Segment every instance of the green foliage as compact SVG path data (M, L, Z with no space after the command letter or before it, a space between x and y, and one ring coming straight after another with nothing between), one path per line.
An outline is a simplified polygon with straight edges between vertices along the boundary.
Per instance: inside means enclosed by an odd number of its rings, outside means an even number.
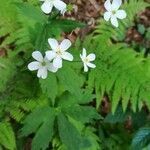
M1 37L5 37L5 40L1 43L0 47L2 48L2 47L6 49L10 49L8 47L8 44L12 44L14 41L13 37L14 38L12 34L15 32L18 27L18 25L16 19L17 13L15 9L14 8L14 2L21 1L19 0L6 0L8 1L1 0L0 3L0 11L1 9L0 18L1 22L0 23L0 33Z
M0 0L0 20L0 35L1 37L0 50L6 50L6 55L0 59L0 149L15 150L19 144L22 150L27 143L30 136L32 142L31 150L44 150L48 149L59 150L112 150L129 149L133 132L148 122L147 111L134 113L129 110L129 105L134 112L141 110L143 103L150 109L150 61L149 57L144 57L142 53L137 53L132 47L124 43L127 29L134 25L134 18L139 12L149 5L142 0L132 0L126 1L123 7L126 11L128 17L124 20L120 22L119 28L113 28L107 23L101 20L93 34L84 39L84 42L79 39L75 43L74 48L70 50L73 54L76 62L63 62L63 67L56 73L49 73L47 79L43 80L36 78L35 72L32 73L27 70L27 65L30 61L31 53L35 50L39 50L43 53L50 49L47 39L51 37L61 39L61 32L70 32L76 28L85 27L85 24L76 21L60 18L58 12L54 11L49 15L45 15L40 8L40 3L35 0L28 0L25 2L21 0ZM90 52L96 53L96 69L91 70L89 74L81 72L81 62L77 62L83 46ZM132 147L137 149L148 148L150 133L149 128L141 128L134 137L132 143ZM107 95L112 107L112 111L103 118L100 114L101 110L100 107L102 99ZM124 129L123 125L130 118L134 130L129 133ZM139 32L144 33L144 27L139 25ZM147 28L146 37L149 38L148 30Z
M1 71L0 78L0 92L4 91L6 88L7 80L8 82L10 78L14 75L16 71L16 67L14 63L13 64L13 59L10 58L9 60L9 58L5 59L4 58L0 58L0 73Z
M41 88L43 92L43 93L47 95L47 97L51 98L52 101L54 101L57 95L58 91L58 85L56 76L54 74L50 73L47 78L48 79L42 80L41 78L40 82Z
M59 135L62 142L66 145L68 150L70 149L73 150L79 150L81 147L81 138L77 130L67 119L63 114L60 114L58 117L58 123Z
M25 125L23 129L22 127L21 134L23 136L25 136L30 134L36 131L36 134L32 142L32 149L35 150L46 149L48 147L49 143L49 142L52 138L53 134L53 128L55 117L55 110L52 108L48 107L44 107L42 108L36 109L33 113L26 118L24 122ZM37 117L38 115L38 119Z
M58 126L58 130L61 142L65 145L67 149L74 149L79 150L82 146L85 147L88 140L85 139L83 135L80 134L78 130L75 126L74 123L69 120L69 117L73 118L73 119L81 121L83 123L88 123L93 119L100 119L100 117L95 110L91 107L85 107L78 105L73 96L66 94L65 95L60 97L60 103L57 105L59 106L54 108L52 107L46 107L48 106L38 108L30 114L27 117L24 122L24 125L21 131L21 135L24 136L31 135L29 134L37 132L36 133L35 137L33 139L32 145L32 149L37 149L35 150L41 149L45 149L48 145L51 140L54 132L55 134L57 130L52 127L57 126ZM57 121L55 125L53 125L56 118L58 120ZM83 117L85 113L87 114L86 118ZM77 116L81 116L78 119ZM72 106L76 105L76 107ZM38 120L37 118L36 116L38 116ZM63 102L62 103L61 101L65 101ZM72 137L69 136L72 135ZM64 104L66 103L67 105ZM73 112L76 111L75 113Z
M110 113L105 117L104 122L114 124L115 123L119 123L117 122L121 123L125 122L127 118L128 117L126 113L124 113L121 107L118 107L118 108L115 113L115 114Z
M80 97L81 93L81 88L83 84L83 78L76 73L71 67L67 67L66 65L66 67L60 70L60 72L59 70L57 74L60 86L61 85L63 85L64 89L68 91L78 97ZM75 82L76 81L78 82Z
M0 125L0 144L5 148L9 150L15 150L16 149L15 136L12 128L10 124L6 122L1 122Z
M97 107L99 107L100 101L106 91L109 95L109 97L112 102L112 110L114 113L120 100L122 100L123 111L124 110L125 111L128 105L129 99L131 103L134 111L136 111L138 107L140 110L142 103L143 99L149 107L149 92L150 88L149 81L150 81L149 76L149 58L143 58L142 54L138 54L131 49L133 48L129 48L122 44L110 44L109 46L105 47L101 45L95 50L95 54L96 52L98 57L97 60L97 70L92 71L89 75L89 86L94 85L96 89L97 95ZM98 75L98 73L101 77L100 79ZM111 51L110 49L111 46ZM109 63L104 63L107 62Z
M132 141L132 145L133 149L137 150L141 150L143 148L147 145L150 144L150 128L148 127L143 128L139 129L139 130L135 135Z
M141 10L145 8L148 4L142 1L129 1L125 6L128 16L120 25L119 29L115 29L112 27L108 26L108 23L101 22L101 24L97 26L97 28L93 36L95 37L90 41L92 46L89 48L93 49L92 47L94 44L94 51L97 56L97 69L93 71L89 74L89 87L94 87L96 91L97 103L97 107L98 109L101 102L101 100L105 93L109 94L109 98L112 102L112 112L114 113L117 107L120 100L122 101L122 105L124 112L128 105L129 99L131 103L133 110L141 109L143 100L144 100L149 108L149 101L150 97L149 93L150 87L149 70L149 65L150 61L149 58L144 58L143 54L140 54L134 51L134 49L123 43L113 43L114 39L116 42L121 41L124 39L126 29L130 27L133 23L134 18L137 13ZM89 44L89 39L82 44L86 47L88 42ZM140 5L142 7L137 7ZM135 9L132 8L135 7Z

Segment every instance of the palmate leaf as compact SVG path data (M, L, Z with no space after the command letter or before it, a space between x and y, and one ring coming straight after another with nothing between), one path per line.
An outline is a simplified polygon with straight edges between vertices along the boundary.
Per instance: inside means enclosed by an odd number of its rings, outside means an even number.
M57 101L54 106L58 105L59 106L53 108L51 107L45 106L36 108L32 113L27 116L24 122L24 125L21 131L21 135L24 136L30 135L31 133L35 133L35 137L33 138L32 145L32 149L37 150L41 148L41 149L45 150L45 148L49 145L52 140L53 133L58 131L59 136L60 134L60 139L61 141L67 149L68 150L78 149L87 147L87 145L90 145L90 140L87 139L84 134L81 134L75 124L70 119L76 120L82 123L82 128L86 127L84 125L85 123L89 123L93 120L102 119L93 107L85 106L80 106L77 99L72 93L72 96L69 92L65 92L64 94L59 97L57 97ZM85 95L85 97L89 97L89 93L88 92L88 96L86 96L84 91L83 95ZM57 122L54 123L55 117L57 117ZM70 138L70 135L74 136L72 137L74 138ZM70 142L66 141L70 140ZM52 127L55 126L55 128Z
M87 99L83 97L86 95L86 94L82 96L82 92L81 87L83 83L83 81L82 77L78 76L78 74L69 66L63 65L65 66L56 73L49 73L48 78L44 80L40 80L40 82L41 88L44 94L46 94L54 103L55 97L59 95L66 91L68 91L77 97L79 100L84 98L84 99L89 100L87 94ZM89 99L92 100L92 99L93 98ZM78 82L73 82L76 81ZM90 97L90 94L89 95Z
M132 141L132 146L133 150L140 150L146 146L146 145L150 144L150 128L148 127L143 128L139 129L139 130L135 135Z
M68 120L65 115L61 114L58 117L58 123L59 135L62 142L66 145L68 150L80 150L81 138L81 137L77 130Z
M77 97L80 97L82 92L81 91L81 87L83 84L83 78L76 73L72 68L66 65L65 65L63 69L62 69L57 72L58 82L58 83L64 87L64 89L68 91Z
M80 133L85 126L84 125L85 123L89 123L93 121L93 120L102 119L102 117L96 112L95 108L88 106L80 106L78 103L82 102L82 104L85 103L89 102L88 100L87 102L80 100L78 101L74 96L69 94L64 94L66 95L61 96L59 107L61 107L62 113L64 113L65 116L64 117L61 117L66 119L68 118L65 118L66 115L69 119L68 121L62 121L65 122L70 122L67 128L67 124L63 127L62 127L62 131L64 130L69 133L60 133L61 140L63 144L64 144L67 146L68 150L71 149L87 149L93 147L94 150L94 147L91 142L92 142L93 139L95 143L96 141L92 138L88 137L87 133L86 132L82 134L83 136L81 137ZM79 140L76 136L77 133L75 131L70 131L68 130L73 130L73 126L72 128L71 125L76 127L79 131L78 135L80 138L80 141L78 141ZM88 98L89 97L89 93L87 91L87 96L84 92L83 95ZM79 130L78 127L77 122L83 125L81 126ZM69 137L71 141L70 141L67 143L66 143L68 140ZM75 136L76 137L71 136L70 138L70 135L72 135L75 134ZM78 144L76 146L76 140L77 140ZM66 125L66 130L64 129L63 128L65 128ZM91 97L93 96L91 93ZM72 144L74 144L74 148L73 146ZM76 133L73 133L71 132L75 132ZM63 139L61 138L65 138L66 139ZM75 121L70 121L73 120ZM91 132L90 134L92 134ZM75 143L73 143L74 141ZM97 147L96 145L95 147ZM67 134L69 135L66 135Z
M74 96L74 95L67 93L66 93L62 95L60 101L58 105L59 105L60 108L61 106L62 112L63 112L72 118L79 121L84 124L84 123L88 123L92 122L92 120L102 119L102 118L97 112L95 108L90 106L84 106L80 105L80 103L85 105L86 104L90 101L85 102L83 101L82 100L83 95L84 97L88 97L89 95L89 93L87 93L87 95L84 93L83 92L80 100L79 100L75 97ZM91 96L93 96L92 93ZM92 102L92 99L91 100Z
M42 108L38 108L34 111L28 116L27 117L24 122L24 126L21 130L21 136L26 136L32 133L36 133L35 137L33 138L32 145L32 149L35 150L45 150L48 146L50 141L51 141L54 131L53 129L55 117L55 110L53 108L46 106Z
M80 105L85 104L87 104L92 101L94 97L93 94L89 94L88 92L86 93L82 92L82 89L81 92L82 94L77 98L72 94L69 92L65 92L62 94L59 102L58 105L59 106L65 109L67 107L74 106L72 105L82 104ZM86 99L87 97L87 101Z
M68 107L64 108L64 112L65 112L70 116L76 120L77 120L83 123L89 123L93 121L93 119L103 119L98 114L95 109L95 108L88 106L73 105L72 107Z
M58 93L58 85L56 75L53 73L49 73L48 77L44 80L42 79L40 79L40 82L41 88L43 92L43 95L44 93L47 97L51 98L52 101L54 101Z
M1 145L7 149L9 150L13 150L16 149L15 137L14 132L10 124L6 122L1 122L0 125L0 145Z

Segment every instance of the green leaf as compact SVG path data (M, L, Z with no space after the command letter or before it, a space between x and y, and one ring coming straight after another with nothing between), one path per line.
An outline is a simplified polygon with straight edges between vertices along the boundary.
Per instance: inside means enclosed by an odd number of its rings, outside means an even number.
M80 150L81 139L80 135L77 130L68 120L65 115L61 113L60 115L59 113L57 120L58 118L58 123L59 135L62 142L63 143L65 144L68 150Z
M32 113L27 116L24 122L24 125L22 129L21 130L21 136L26 136L32 133L36 133L35 137L33 138L32 147L33 150L43 150L47 148L52 138L53 134L53 129L55 117L55 110L53 108L49 107L41 107L43 108L38 108L32 112Z
M71 93L77 97L81 97L82 94L81 87L83 83L83 81L81 77L70 67L69 68L66 64L66 66L64 66L64 68L57 72L58 79L60 84L63 85L64 88Z
M92 94L90 90L85 90L82 94L80 99L78 101L79 104L86 104L93 101L96 96L93 94Z
M85 27L85 24L83 23L78 22L73 20L61 19L57 19L55 20L51 20L50 22L51 28L55 29L54 30L58 28L62 30L61 31L67 32L71 32L73 30L78 27L79 28Z
M57 95L58 89L57 79L55 74L51 73L49 73L47 78L43 80L44 79L40 79L40 83L43 93L44 94L48 97L51 98L52 101L54 101Z
M138 31L142 34L144 34L146 30L144 25L140 24L138 24Z
M93 121L93 119L99 119L101 118L99 114L97 113L95 108L89 106L85 106L75 105L74 106L66 108L64 108L64 111L70 116L76 120L78 120L82 122L83 123L89 123Z
M46 18L44 14L43 14L41 10L32 5L28 3L15 3L20 13L23 17L24 19L32 21L34 23L41 22L39 23L44 24L46 22Z
M16 64L14 62L15 60L11 58L6 58L8 59L4 58L0 58L0 92L3 92L6 88L8 82L12 77L13 79L13 77L16 72Z
M94 133L94 129L90 128L86 128L84 132L85 132L85 135L90 142L91 145L85 148L80 149L82 150L102 150L101 146L99 142L100 142L100 138Z
M140 150L146 146L146 145L150 144L150 128L148 127L144 127L146 128L141 128L135 135L132 141L132 144L133 150Z
M118 123L123 123L127 118L128 117L126 113L124 113L121 106L119 106L114 114L110 113L105 117L104 122L109 123L113 123L111 124Z
M16 147L15 136L12 128L10 124L9 123L1 122L0 125L0 145L4 146L5 148L9 150L13 150L17 148Z

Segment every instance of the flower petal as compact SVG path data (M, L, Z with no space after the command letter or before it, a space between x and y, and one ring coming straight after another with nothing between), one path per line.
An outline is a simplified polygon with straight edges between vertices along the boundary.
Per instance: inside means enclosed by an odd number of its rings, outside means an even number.
M52 63L50 63L47 67L47 68L50 72L54 72L54 73L58 71L58 68L54 67Z
M82 60L82 62L84 58L83 57L81 53L80 56L80 57Z
M32 54L32 57L36 60L40 62L43 62L43 57L41 53L42 52L36 51L35 50Z
M97 66L95 64L91 63L87 63L87 66L91 68L95 68Z
M118 27L119 25L118 26L118 21L116 17L117 16L112 15L111 18L111 22L113 26Z
M87 49L83 48L82 55L83 58L86 58L86 50Z
M111 8L111 4L110 0L106 0L106 3L105 1L104 6L107 11L111 11L112 9Z
M118 10L122 3L122 0L113 0L112 5L112 10Z
M49 38L48 41L49 44L53 50L56 50L57 49L59 45L57 40L52 38Z
M41 66L41 64L37 61L35 61L28 64L28 69L31 71L38 70Z
M123 10L118 10L115 15L117 18L122 19L126 18L127 15L125 11Z
M45 54L46 54L46 58L50 61L56 57L56 52L52 51L46 51Z
M46 67L42 67L38 70L37 77L44 79L48 78L47 77L47 68Z
M90 61L94 61L96 57L96 55L92 53L87 56L87 57Z
M48 14L52 11L53 5L49 0L44 0L46 1L42 4L41 8L44 13Z
M62 68L62 58L61 57L58 57L54 58L53 62L53 66L56 68Z
M109 20L111 17L111 12L105 12L104 14L104 18L106 21L110 21Z
M63 1L59 0L55 0L53 3L54 6L60 11L62 12L60 13L64 13L64 11L65 11L67 6Z
M84 63L84 72L88 72L88 65L87 67L86 63Z
M67 39L65 39L61 42L60 47L60 48L62 51L66 51L71 45L71 41Z
M73 61L73 57L72 54L71 54L67 52L63 52L62 58L69 61Z

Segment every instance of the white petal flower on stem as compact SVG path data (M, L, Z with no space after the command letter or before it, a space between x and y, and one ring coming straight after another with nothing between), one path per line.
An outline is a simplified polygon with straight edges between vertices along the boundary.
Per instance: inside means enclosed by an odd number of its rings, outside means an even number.
M107 10L104 14L104 18L107 22L108 21L110 20L112 25L116 27L117 27L119 26L117 18L118 19L122 19L126 18L127 15L125 11L123 10L119 10L120 7L122 3L122 0L113 0L111 4L111 1L110 0L106 0L106 2L104 4L105 9Z
M96 57L95 54L91 53L92 54L87 55L86 50L84 47L81 55L80 53L80 59L81 57L84 67L84 72L88 72L88 67L93 68L97 67L96 66L95 64L91 63L91 61L94 61Z
M62 66L62 60L65 59L63 60L73 61L73 57L71 53L70 55L69 51L68 53L67 50L71 45L71 41L67 39L65 39L59 44L57 40L55 39L49 38L48 41L49 45L50 45L52 50L51 51L47 51L46 53L46 57L47 57L49 61L53 60L53 66L57 68L61 68Z
M51 12L53 8L54 7L60 11L62 15L63 13L63 16L66 11L67 7L67 5L61 0L39 0L44 2L41 7L42 11L47 14L51 13Z
M55 68L51 62L50 64L50 62L47 58L42 56L41 52L37 51L35 51L32 53L32 57L37 61L34 61L28 64L28 68L31 72L32 71L38 70L37 75L37 77L44 79L47 78L48 71L55 72L59 69L57 68Z

